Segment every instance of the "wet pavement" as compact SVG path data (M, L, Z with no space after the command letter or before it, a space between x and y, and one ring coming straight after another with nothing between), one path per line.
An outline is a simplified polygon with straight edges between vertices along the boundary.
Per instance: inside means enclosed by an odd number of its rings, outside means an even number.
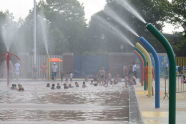
M168 109L169 105L169 98L167 95L165 98L164 80L165 79L161 79L160 87L160 98L161 102L160 103L160 107L159 109L155 109L155 100L154 96L150 97L147 97L147 91L144 91L144 88L140 85L135 86L135 89L137 100L139 104L139 108L141 113L142 119L143 120L145 124L167 124L169 123L169 119L168 115L169 113ZM186 92L181 92L183 93L177 93L176 96L176 124L186 124L186 117L185 119L186 111Z
M24 86L25 90L24 92L19 92L15 90L11 90L6 88L6 86L1 83L0 94L0 124L62 124L60 123L67 124L72 124L70 123L78 124L78 123L82 124L87 123L94 124L128 124L129 120L129 89L124 87L124 85L122 82L116 85L106 87L100 86L95 87L95 86L88 84L91 82L87 82L87 88L81 88L81 83L79 88L63 89L57 89L53 90L46 87L46 82L42 81L32 82L28 81L30 82L26 82L20 83Z

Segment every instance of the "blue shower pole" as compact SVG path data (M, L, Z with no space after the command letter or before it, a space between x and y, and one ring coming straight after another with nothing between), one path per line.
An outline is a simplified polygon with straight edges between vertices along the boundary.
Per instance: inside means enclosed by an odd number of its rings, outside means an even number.
M143 37L140 37L139 40L146 48L149 52L151 52L154 58L155 64L155 108L160 108L160 65L159 58L156 51L152 45Z

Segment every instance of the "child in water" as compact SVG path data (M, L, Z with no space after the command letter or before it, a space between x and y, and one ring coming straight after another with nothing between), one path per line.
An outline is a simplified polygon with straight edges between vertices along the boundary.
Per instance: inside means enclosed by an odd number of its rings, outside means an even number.
M79 87L79 86L78 82L75 82L75 86L78 87Z
M73 88L74 87L70 84L69 83L69 88Z
M94 81L92 79L90 85L93 85L94 83Z
M52 85L51 89L54 90L55 88L55 84L52 84Z
M11 89L16 89L16 84L12 84Z
M60 89L61 89L61 87L59 83L57 83L57 87L55 88Z
M64 85L64 89L68 89L68 88L67 84L62 84Z
M87 87L84 81L82 87L82 88L86 88Z
M22 85L20 84L18 84L18 91L24 91L24 89Z

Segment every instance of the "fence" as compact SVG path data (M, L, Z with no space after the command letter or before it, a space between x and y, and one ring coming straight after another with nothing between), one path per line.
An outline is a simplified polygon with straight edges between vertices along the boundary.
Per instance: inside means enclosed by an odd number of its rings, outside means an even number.
M61 64L57 63L59 68L58 72L61 72L61 71L65 73L72 72L78 77L83 77L86 75L93 75L98 71L100 67L105 67L106 70L110 72L114 75L118 74L122 75L123 71L123 65L133 64L133 62L137 60L137 57L132 53L110 53L106 55L98 56L76 56L73 54L67 53L69 54L57 55L51 55L50 58L54 57L61 58L64 60ZM34 63L34 59L33 55L18 55L21 59L21 71L20 78L33 78L35 75L37 79L42 77L41 66L44 62L46 63L49 57L45 55L41 55L37 56L37 60L36 65L37 71L33 72ZM161 73L163 73L165 69L166 68L164 68L167 63L167 56L164 54L159 54L161 69ZM6 68L5 62L3 62L5 63L0 65L0 77L6 78ZM60 77L60 74L58 73L58 77ZM14 68L12 63L12 68Z
M41 55L37 56L36 69L35 71L34 68L34 57L31 55L19 55L20 59L21 59L20 62L21 65L20 70L21 70L20 74L20 78L40 78L42 77L41 66L44 63L48 63L48 56L44 55ZM0 76L1 78L5 78L7 77L6 74L6 65L4 61L2 64L1 62L0 69ZM13 61L10 65L10 77L13 78L15 77L14 68L14 66ZM58 72L60 72L62 68L62 64L58 63L57 63L59 68ZM62 56L51 55L50 58L59 57L57 58L62 58ZM60 76L59 74L58 77Z
M176 93L182 93L186 92L186 78L185 80L186 75L184 74L177 74L176 79ZM168 94L169 84L169 80L167 75L165 76L164 74L164 77L162 81L164 82L162 82L164 86L163 85L164 89L164 95L166 96L167 95L168 97L169 92Z
M184 74L180 74L178 75L177 76L177 89L176 87L177 91L176 89L177 93L179 93L186 92L186 81L185 77L186 75Z
M186 64L186 57L176 57L176 61L178 66L184 66L185 68Z

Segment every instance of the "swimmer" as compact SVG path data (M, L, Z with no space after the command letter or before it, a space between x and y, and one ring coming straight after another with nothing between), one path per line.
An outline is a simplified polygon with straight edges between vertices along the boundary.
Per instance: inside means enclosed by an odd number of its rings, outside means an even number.
M74 87L70 84L69 83L69 88L73 88Z
M55 89L55 84L52 84L52 85L51 89Z
M96 82L92 85L97 86L98 86L98 83Z
M22 85L20 84L18 84L18 91L24 91L24 89Z
M60 89L61 89L61 87L59 83L57 83L57 87L55 88Z
M117 84L118 82L118 80L116 79L114 79L114 84Z
M92 79L90 85L93 85L94 83L94 81Z
M16 84L12 84L11 89L16 89Z
M78 87L79 87L79 86L78 82L75 82L75 86Z
M86 88L87 87L84 81L82 87L82 88Z
M113 79L110 81L110 85L113 85L114 80Z
M64 85L64 89L68 89L68 88L67 84L62 84Z

